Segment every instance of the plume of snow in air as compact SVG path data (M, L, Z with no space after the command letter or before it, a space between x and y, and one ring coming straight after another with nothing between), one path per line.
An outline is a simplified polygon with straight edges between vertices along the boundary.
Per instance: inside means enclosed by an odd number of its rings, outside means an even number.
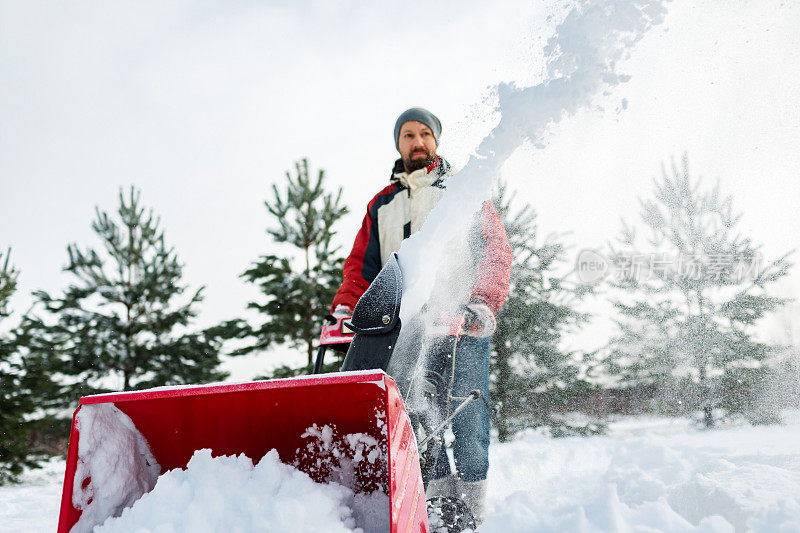
M404 278L404 290L401 318L405 321L414 316L428 300L436 279L431 273L440 267L447 249L443 244L457 238L486 199L490 197L492 186L503 164L513 152L525 142L542 143L550 125L589 105L597 94L626 81L627 77L617 72L617 64L629 54L631 49L651 28L664 20L667 0L597 0L579 2L566 16L546 45L546 80L538 85L523 88L509 82L497 86L499 123L480 144L463 169L447 181L447 190L418 233L405 240L398 254Z

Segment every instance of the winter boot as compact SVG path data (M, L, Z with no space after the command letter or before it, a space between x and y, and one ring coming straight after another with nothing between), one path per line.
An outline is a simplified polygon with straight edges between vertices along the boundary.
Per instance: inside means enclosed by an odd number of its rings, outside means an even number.
M483 521L485 513L486 493L486 480L482 480L473 482L468 482L458 478L457 486L460 498L463 499L467 506L471 511L478 525Z
M453 497L457 497L457 478L452 475L448 475L441 478L432 480L429 481L426 488L426 499L430 499L440 497L444 498Z

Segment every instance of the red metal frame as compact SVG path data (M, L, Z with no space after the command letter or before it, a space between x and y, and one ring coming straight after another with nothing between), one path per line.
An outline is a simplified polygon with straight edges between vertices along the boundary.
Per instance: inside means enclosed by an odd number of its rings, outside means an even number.
M184 468L196 449L210 448L215 456L244 453L256 462L274 447L283 461L292 462L302 443L301 434L312 425L334 425L340 434L366 433L385 443L388 454L388 478L391 533L428 532L424 493L415 438L399 392L393 380L381 371L339 373L279 380L180 388L167 388L81 397L76 415L83 406L101 403L112 403L129 417L146 439L163 472L175 468ZM67 533L78 520L81 512L72 506L72 490L78 457L79 434L73 418L62 497L58 531ZM386 422L385 431L380 424L382 418Z

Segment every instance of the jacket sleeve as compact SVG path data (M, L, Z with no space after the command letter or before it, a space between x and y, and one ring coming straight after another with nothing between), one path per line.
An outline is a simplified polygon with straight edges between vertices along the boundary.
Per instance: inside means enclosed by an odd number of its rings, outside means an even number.
M339 305L345 305L352 310L361 296L366 290L381 268L380 248L377 218L377 210L375 206L378 194L368 205L361 227L356 236L352 249L343 266L343 281L334 298L331 307L331 313Z
M501 309L507 298L509 290L509 282L512 259L512 252L504 226L495 208L491 201L485 201L479 214L479 229L483 247L482 252L479 256L476 281L470 299L485 302L495 314Z

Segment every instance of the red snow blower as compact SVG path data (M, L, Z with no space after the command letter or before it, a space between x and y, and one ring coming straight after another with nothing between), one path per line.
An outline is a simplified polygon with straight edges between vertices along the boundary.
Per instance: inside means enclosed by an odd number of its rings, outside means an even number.
M393 380L382 371L341 373L246 383L159 389L89 396L81 399L73 420L62 497L58 531L64 533L71 531L98 491L90 469L85 468L80 429L76 423L82 410L89 410L110 403L127 416L146 441L162 472L176 468L184 468L196 450L209 448L214 456L244 454L256 462L272 449L276 449L283 462L292 463L318 481L325 481L314 457L308 457L304 432L315 425L333 427L339 435L366 434L376 439L385 459L382 464L366 473L357 471L355 492L384 487L389 497L390 532L428 532L425 497L414 435L399 392ZM108 517L101 517L86 530L101 523ZM119 457L121 463L131 458Z

